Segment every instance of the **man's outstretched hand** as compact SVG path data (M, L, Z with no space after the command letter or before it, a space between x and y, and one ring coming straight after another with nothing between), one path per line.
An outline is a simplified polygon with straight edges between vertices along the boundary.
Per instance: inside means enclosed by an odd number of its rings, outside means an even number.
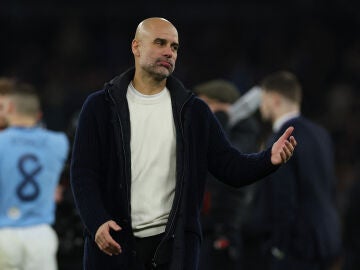
M293 127L289 127L277 141L273 144L271 152L271 161L273 165L279 165L287 162L291 157L297 144L295 138L291 135L294 129Z

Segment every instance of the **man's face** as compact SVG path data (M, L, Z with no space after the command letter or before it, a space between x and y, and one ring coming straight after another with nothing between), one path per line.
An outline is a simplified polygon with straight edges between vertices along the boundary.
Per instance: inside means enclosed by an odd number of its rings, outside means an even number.
M175 68L175 64L177 57L177 53L179 45L178 40L178 35L176 30L173 26L165 24L159 24L145 32L141 37L141 39L133 41L133 50L139 66L140 68L152 77L160 81L171 75Z
M275 104L275 97L273 92L269 91L262 91L262 97L260 107L260 112L263 120L268 121L272 121L273 119L273 111Z
M198 97L204 101L208 105L210 109L213 113L221 111L225 112L229 112L228 111L231 105L230 103L227 103L219 101L216 99L210 98L205 95L201 94L199 94Z

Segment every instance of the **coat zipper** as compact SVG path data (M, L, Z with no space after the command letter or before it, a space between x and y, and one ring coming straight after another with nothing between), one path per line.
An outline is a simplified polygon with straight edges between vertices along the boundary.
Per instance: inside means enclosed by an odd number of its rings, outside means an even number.
M171 212L169 217L170 223L166 232L166 233L158 245L155 251L152 261L152 266L156 269L157 265L156 261L160 247L167 238L173 227L174 221L175 221L175 217L179 207L179 205L181 198L182 192L182 188L184 177L184 169L183 167L180 179L180 191L178 200L175 203L175 207ZM183 141L184 141L184 130L182 122L182 114L184 106L187 104L192 97L192 95L190 95L185 101L181 107L180 110L180 129ZM183 144L185 148L185 143L183 143ZM184 160L182 164L185 164ZM176 191L176 186L175 188L175 193ZM185 160L185 156L183 159Z

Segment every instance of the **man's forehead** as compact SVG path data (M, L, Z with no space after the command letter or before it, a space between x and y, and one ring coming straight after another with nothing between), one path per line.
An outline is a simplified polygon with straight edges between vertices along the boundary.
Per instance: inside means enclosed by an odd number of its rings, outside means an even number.
M178 42L178 35L176 31L172 31L169 29L152 29L148 31L144 31L145 36L147 36L152 39L162 39L175 42Z

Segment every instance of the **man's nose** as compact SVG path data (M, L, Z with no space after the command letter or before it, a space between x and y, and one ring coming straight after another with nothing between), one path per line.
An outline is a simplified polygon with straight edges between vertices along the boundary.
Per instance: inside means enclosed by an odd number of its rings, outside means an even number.
M164 55L170 58L174 56L175 52L175 51L171 46L167 46L164 48L165 52L164 50Z

